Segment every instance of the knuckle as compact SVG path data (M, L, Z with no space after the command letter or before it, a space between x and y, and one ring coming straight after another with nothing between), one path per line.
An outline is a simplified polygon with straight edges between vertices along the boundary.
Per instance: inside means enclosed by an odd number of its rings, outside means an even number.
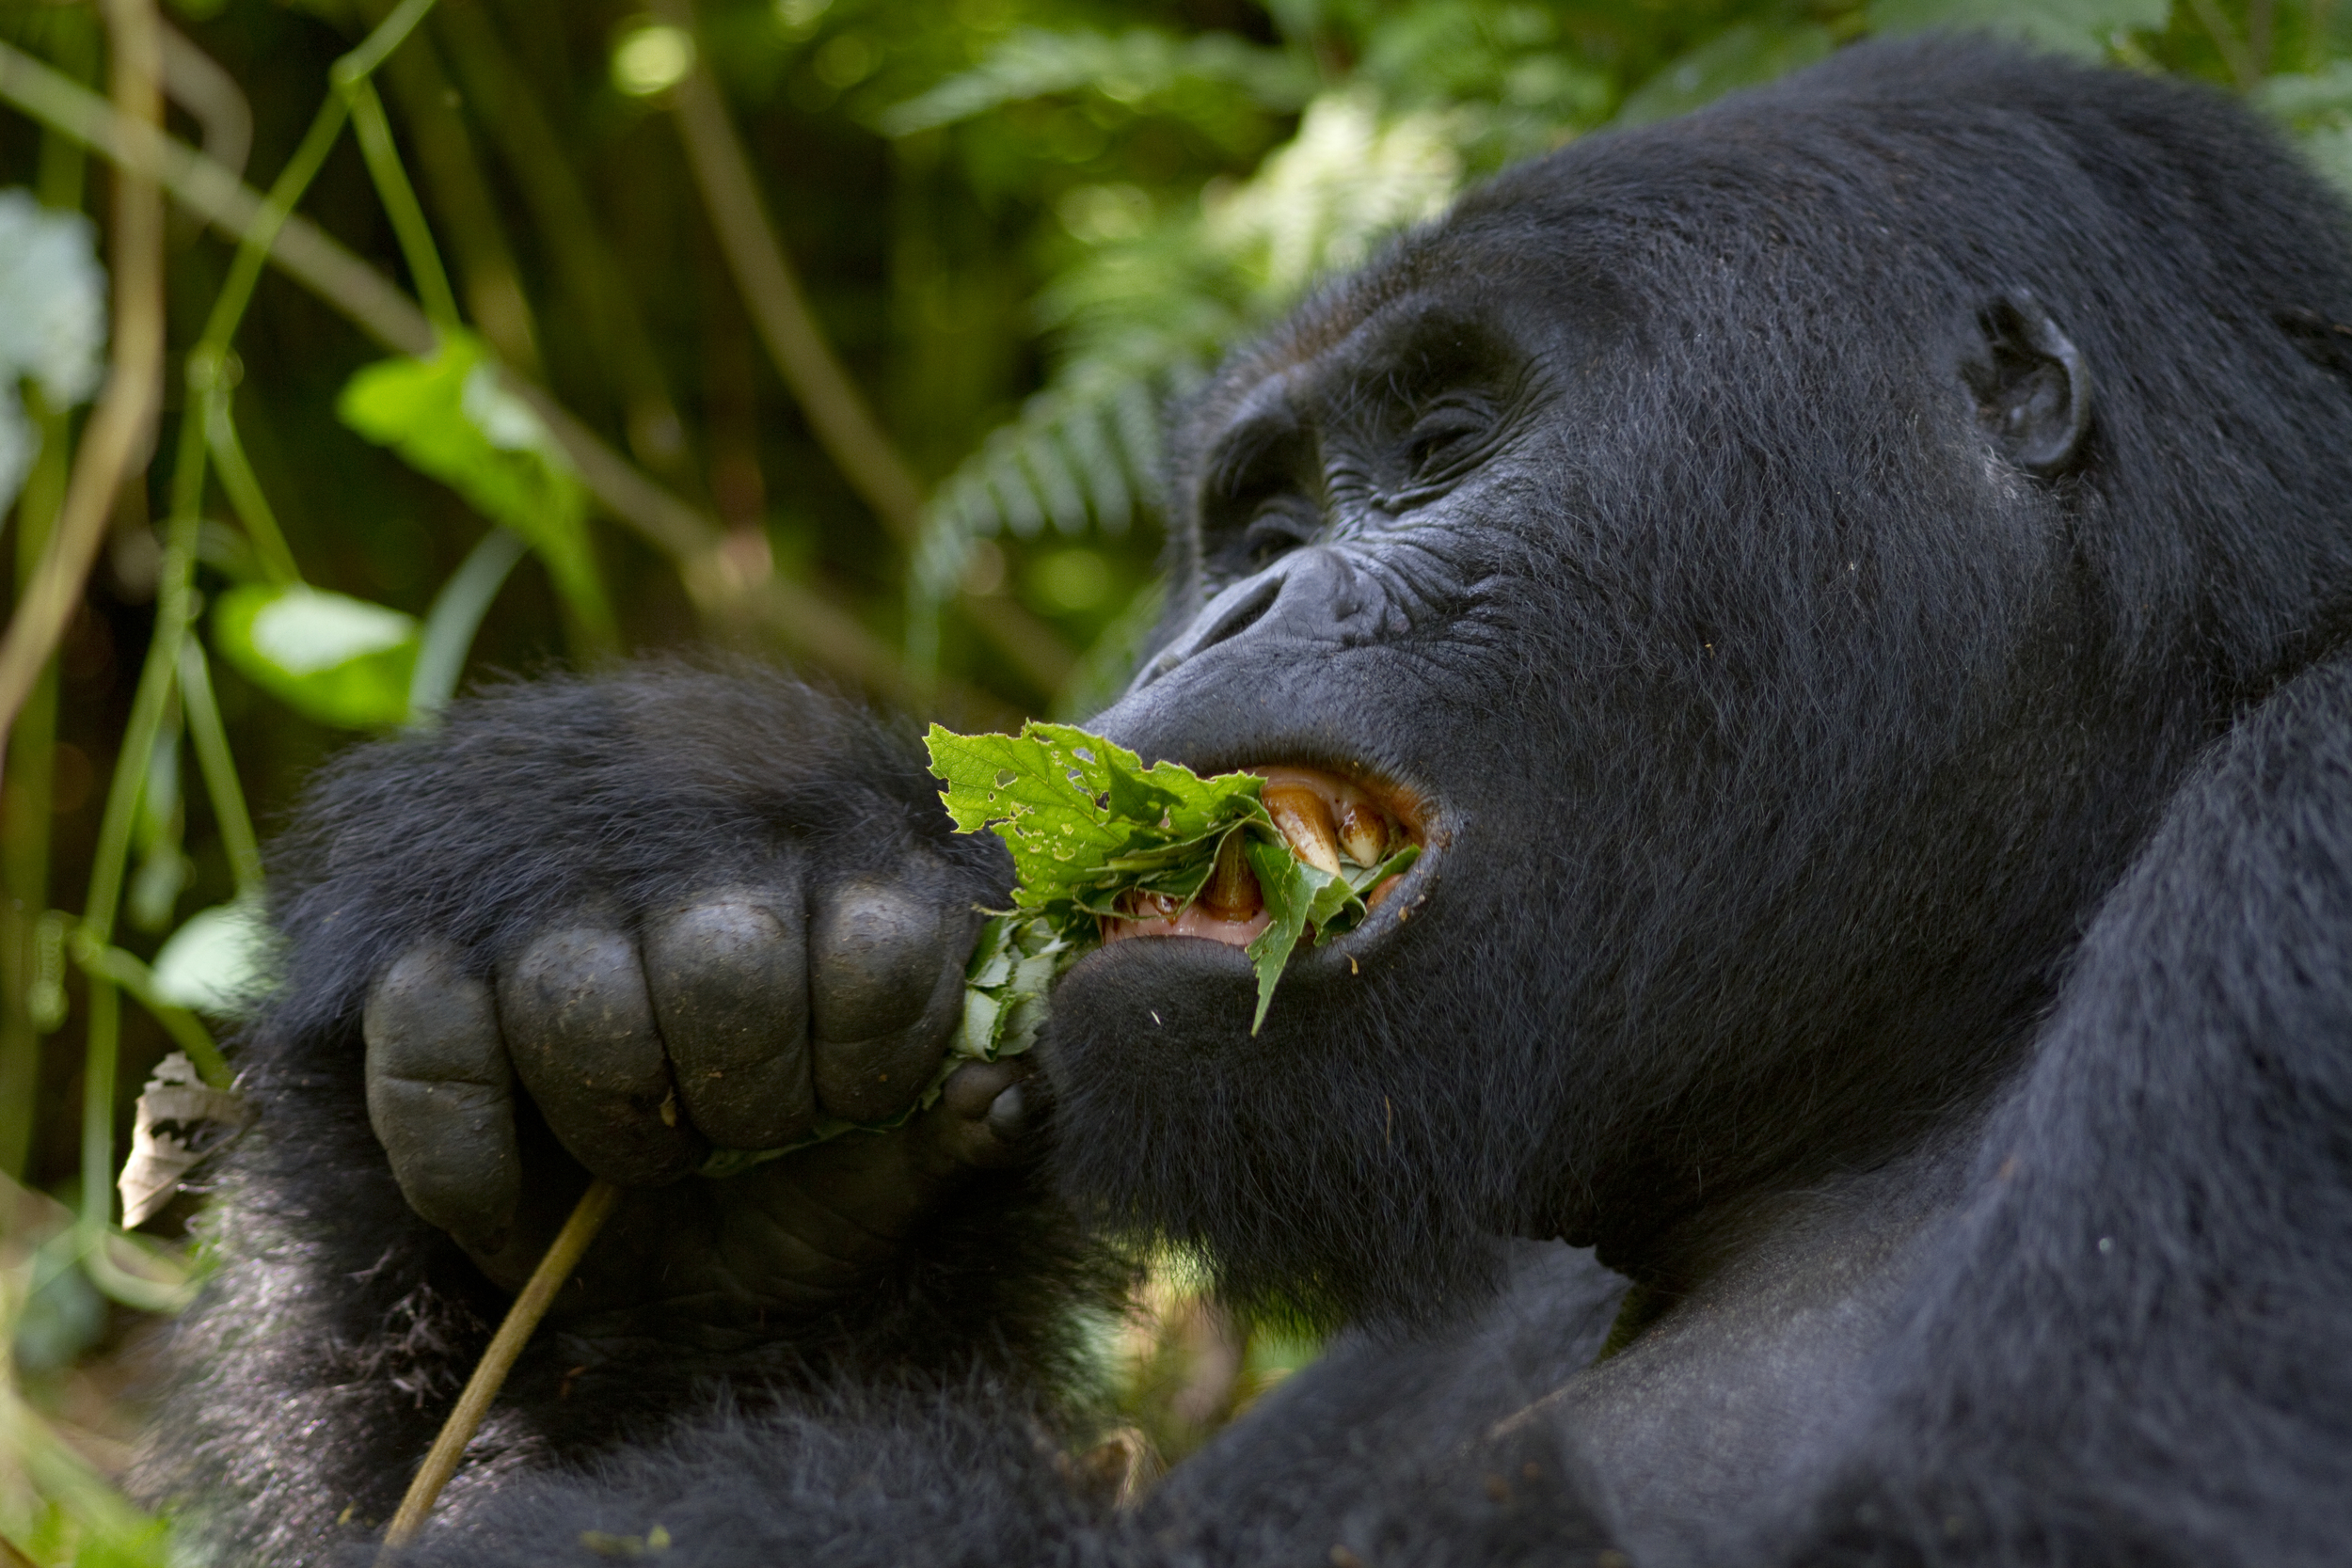
M907 1108L930 1082L940 1062L948 1031L962 996L961 965L939 972L912 995L912 1017L895 1027L858 1039L828 1036L816 1044L814 1075L817 1093L833 1115L853 1121L882 1121Z
M894 1032L915 1022L927 1009L942 965L953 961L940 903L906 888L872 882L853 882L833 891L819 905L811 934L809 962L815 1031L826 1040L858 1040Z
M646 931L644 966L657 1019L686 1110L699 1132L723 1148L771 1148L803 1134L815 1119L815 1099L807 1059L806 946L797 892L787 900L771 893L727 890L655 919Z
M686 1052L723 1067L760 1059L794 1043L804 1028L806 959L804 940L797 910L787 919L767 897L728 894L661 915L648 926L643 964L660 1028L675 1053Z
M373 985L363 1007L362 1029L369 1075L438 1079L502 1087L510 1079L489 984L467 971L461 953L453 943L438 940L419 944L402 955Z
M463 1232L498 1227L519 1196L521 1172L508 1096L476 1085L393 1079L371 1083L368 1097L370 1116L405 1199L422 1218L443 1229Z
M500 974L497 1005L516 1071L565 1149L591 1169L629 1185L654 1185L686 1174L699 1155L699 1140L684 1121L655 1022L636 943L628 936L601 924L583 923L550 929L532 939Z
M500 1014L520 1064L554 1058L568 1071L588 1082L641 1076L660 1064L649 1004L635 944L620 932L594 927L572 927L547 932L531 942L501 975L498 999Z

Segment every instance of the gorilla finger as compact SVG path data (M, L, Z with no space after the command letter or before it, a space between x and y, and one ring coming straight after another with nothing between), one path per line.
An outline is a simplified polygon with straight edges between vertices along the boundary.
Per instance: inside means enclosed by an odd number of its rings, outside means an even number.
M593 1172L630 1187L658 1185L689 1174L705 1149L681 1115L634 942L615 929L583 925L545 931L501 970L498 990L499 1011L515 1069L564 1148Z
M821 891L810 923L809 964L815 1085L826 1112L854 1121L882 1120L905 1109L930 1082L961 1003L962 974L977 916L918 885L855 880Z
M816 1101L808 1052L807 956L802 896L795 878L781 887L726 889L655 917L646 929L643 958L652 1004L686 1112L698 1132L721 1147L752 1149L776 1147L803 1135L815 1122Z
M1015 1057L993 1062L970 1062L958 1068L946 1082L939 1104L925 1114L921 1130L924 1148L922 1166L928 1173L945 1176L960 1166L992 1168L1016 1164L1035 1153L1033 1136L1042 1120L1043 1086L1026 1063Z
M365 1095L371 1124L386 1151L404 1196L419 1215L469 1245L496 1250L511 1226L521 1187L510 1069L486 981L467 972L457 947L441 940L411 947L372 987L363 1010Z

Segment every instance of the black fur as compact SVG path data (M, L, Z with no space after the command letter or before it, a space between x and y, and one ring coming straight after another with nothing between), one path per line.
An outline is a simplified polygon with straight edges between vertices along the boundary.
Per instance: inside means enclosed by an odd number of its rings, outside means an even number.
M1183 429L1174 605L1160 650L1102 728L1203 769L1283 761L1345 769L1423 802L1432 852L1353 939L1300 958L1254 1038L1247 963L1213 943L1120 942L1073 971L1041 1053L1054 1101L1046 1164L979 1176L843 1297L797 1315L662 1300L577 1311L532 1352L420 1561L583 1562L663 1537L663 1561L878 1563L2327 1563L2352 1530L2352 224L2270 134L2213 94L1973 44L1876 46L1677 123L1589 140L1502 177L1229 365ZM790 852L850 872L919 852L951 863L972 899L1002 896L1001 861L946 831L905 736L781 679L670 668L504 690L457 709L443 735L358 753L325 778L281 861L288 986L245 1051L268 1111L217 1221L228 1268L184 1333L186 1381L150 1449L149 1495L193 1502L238 1558L318 1560L387 1513L498 1303L462 1254L405 1213L359 1109L356 1014L371 978L415 940L446 935L487 967L551 910L604 899L632 917ZM1115 1233L1198 1243L1232 1296L1352 1324L1334 1352L1123 1513L1064 1479L1090 1411L1069 1330L1118 1283ZM691 1181L632 1200L653 1220L727 1201ZM553 1161L538 1201L560 1209L581 1176Z

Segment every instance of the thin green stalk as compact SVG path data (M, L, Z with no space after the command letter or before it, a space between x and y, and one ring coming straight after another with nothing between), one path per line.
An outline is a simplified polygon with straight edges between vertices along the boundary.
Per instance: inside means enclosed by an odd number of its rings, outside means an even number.
M5 770L0 772L8 809L0 812L0 1173L20 1179L29 1156L43 1031L32 1013L33 974L37 966L35 929L48 903L58 670L53 657L40 673L7 739ZM71 420L66 411L47 409L37 388L29 388L27 400L38 416L42 444L17 504L17 583L20 594L32 579L62 506L70 467Z
M437 328L448 330L460 323L453 293L431 234L430 227L402 163L378 95L371 83L363 77L343 89L356 135L383 207L391 222L413 279L421 307Z
M215 1088L228 1089L234 1079L220 1050L204 1025L190 1010L166 1000L157 990L152 969L126 950L91 942L79 933L70 945L75 962L87 974L130 993L161 1024L190 1059L204 1082Z
M104 1235L111 1227L113 1212L115 1090L119 1061L119 995L114 984L93 977L87 987L81 1154L81 1199L79 1223L85 1258L103 1249Z
M337 60L330 69L330 82L341 92L367 79L432 12L437 0L404 0L403 4L384 19L357 47Z
M193 639L183 647L180 673L182 701L189 733L212 805L215 823L227 853L240 899L257 901L262 896L263 872L257 836L236 771L209 673L208 662L201 645Z
M245 235L207 322L198 348L191 351L190 380L195 385L198 372L194 362L197 353L209 353L216 365L246 307L278 233L301 196L318 173L349 115L342 95L330 94L321 104L300 144L268 191Z
M227 494L253 546L257 562L271 582L284 586L303 581L297 564L240 442L225 390L205 399L203 423L207 443L221 489Z
M223 362L278 232L326 159L348 112L340 91L329 95L246 233L199 341L188 356L187 374L195 404L183 418L174 463L172 504L158 587L156 617L119 756L142 761L151 753L165 707L176 690L179 666L194 607L193 572L206 471L208 408L226 395ZM103 1285L101 1242L112 1223L113 1095L119 1049L119 998L114 982L101 974L89 975L81 1227L86 1262ZM116 767L97 841L82 919L83 930L100 945L111 945L144 770L138 766ZM421 18L421 6L405 8L377 31L381 36L411 9ZM364 55L378 40L373 35L354 56ZM409 16L399 36L415 24Z
M411 684L409 700L411 721L425 721L444 707L453 694L479 626L507 577L527 552L527 543L514 531L501 527L493 530L475 546L437 594L426 617Z

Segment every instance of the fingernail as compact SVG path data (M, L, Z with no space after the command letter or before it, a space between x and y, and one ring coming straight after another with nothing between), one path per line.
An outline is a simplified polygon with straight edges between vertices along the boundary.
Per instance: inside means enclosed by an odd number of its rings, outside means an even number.
M991 1105L985 1119L989 1132L999 1140L1008 1143L1019 1142L1028 1132L1028 1113L1025 1085L1017 1083L1000 1092Z

